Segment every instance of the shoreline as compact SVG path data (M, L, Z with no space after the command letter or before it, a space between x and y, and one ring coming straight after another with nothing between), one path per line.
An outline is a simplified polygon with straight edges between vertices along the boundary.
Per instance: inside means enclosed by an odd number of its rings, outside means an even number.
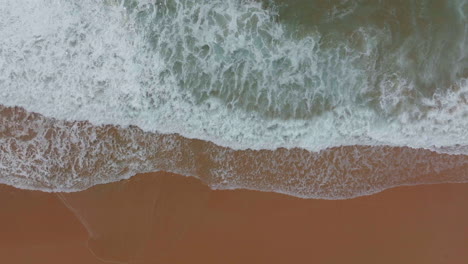
M58 190L39 189L18 187L8 183L0 182L0 186L5 186L13 188L20 191L38 192L48 194L54 194L58 195L63 194L69 194L85 192L93 188L98 188L100 186L130 181L134 178L143 177L149 177L160 174L171 175L176 175L176 177L181 177L190 178L199 182L211 191L244 191L274 194L277 195L282 195L294 198L306 200L340 201L356 199L369 196L377 195L383 192L395 189L409 187L440 185L451 184L468 184L468 181L461 181L459 182L455 181L439 182L417 183L408 183L385 188L381 190L377 190L374 192L366 193L344 198L332 198L310 197L303 197L285 192L266 190L252 188L252 189L240 187L238 188L234 187L222 188L214 188L196 176L188 175L184 175L168 171L153 171L155 172L137 173L132 176L118 179L109 182L97 183L84 189Z
M49 118L39 114L28 112L19 107L12 108L0 106L0 122L4 123L4 128L0 133L2 161L3 166L0 170L1 182L22 188L57 191L72 190L82 190L98 184L112 182L130 177L139 172L164 171L197 177L213 189L228 189L237 188L285 193L296 197L330 199L344 199L377 192L391 187L413 184L451 182L468 182L468 155L458 155L440 154L427 150L417 150L409 148L352 146L329 149L316 153L300 149L284 149L256 151L252 150L238 151L221 147L209 142L185 138L174 135L161 135L145 132L136 127L94 126L88 122L71 122Z

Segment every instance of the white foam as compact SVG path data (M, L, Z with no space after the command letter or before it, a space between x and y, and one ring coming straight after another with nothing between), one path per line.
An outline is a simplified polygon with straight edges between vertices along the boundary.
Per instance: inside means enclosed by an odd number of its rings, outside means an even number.
M404 146L434 150L441 153L468 154L468 79L459 78L449 87L441 87L431 98L407 96L417 93L415 83L393 65L390 72L384 74L375 70L379 42L387 40L388 32L371 28L361 28L352 34L365 42L358 47L345 38L323 44L328 40L317 31L303 37L297 37L275 19L274 14L257 2L229 0L193 1L174 0L160 1L138 1L137 7L130 8L127 1L4 0L0 4L0 105L17 106L61 120L88 120L94 124L135 125L147 131L165 134L177 133L187 138L201 139L234 149L270 149L300 147L314 152L345 145ZM133 173L164 169L173 172L177 166L150 166L140 160L124 173L119 171L124 167L109 171L118 175L113 180ZM72 190L77 182L51 184L53 190ZM226 174L228 164L226 168L218 168L219 179L243 173ZM227 186L254 187L241 180L237 186L234 180L227 180ZM18 171L25 180L24 186L36 186L25 172ZM81 187L100 182L98 177L86 183L79 180ZM368 80L378 76L383 79L376 85ZM184 175L197 175L192 169L185 169ZM11 160L2 162L2 166L15 166ZM51 172L45 168L39 179ZM78 142L82 140L79 135L71 137ZM279 190L298 194L297 187L294 191ZM132 158L123 153L122 159ZM58 151L66 153L67 148Z
M429 151L406 148L372 147L357 146L329 149L315 153L299 149L286 149L254 151L250 150L239 151L220 147L208 142L187 139L176 135L164 135L145 132L135 127L125 129L112 126L94 126L86 122L68 122L46 118L40 115L29 113L19 108L8 108L0 105L0 182L20 188L57 192L69 192L82 190L95 185L126 179L137 173L157 171L165 171L198 178L214 189L230 189L241 188L282 193L305 198L342 199L371 194L396 186L415 184L468 181L468 158L464 155L439 154Z
M280 147L300 147L313 151L335 146L357 144L403 146L440 150L446 147L468 144L466 101L467 82L463 79L457 83L458 91L437 95L425 103L431 108L425 114L417 104L393 116L385 116L377 110L358 103L356 99L362 92L370 89L362 79L365 68L355 66L372 57L373 39L368 39L368 48L362 53L342 45L325 49L316 45L318 35L296 40L287 34L282 26L274 22L270 14L255 2L238 3L234 1L169 2L177 3L176 12L165 16L157 8L165 9L163 4L153 6L140 2L139 12L154 12L152 19L161 19L161 23L145 24L147 32L143 32L133 13L129 14L123 5L106 5L90 0L77 3L50 1L5 1L1 4L2 18L0 35L3 41L0 77L2 92L0 103L7 105L18 105L32 111L65 120L89 120L96 124L136 125L145 130L180 134L190 138L199 138L237 149L274 149ZM411 89L413 84L402 77L390 76L387 82L381 82L381 110L391 109L404 100L404 92ZM318 109L324 113L310 114L309 118L271 118L264 116L269 112L284 113L288 103L300 108L302 98L306 99L302 105L328 102L329 108ZM243 82L259 79L256 89L244 84L228 86L218 83L230 68L224 64L241 65L233 56L243 50L251 55L242 58L246 73L239 73L228 81ZM203 44L211 47L206 59L190 64L190 60L200 55L194 51ZM210 94L214 88L226 96L209 96L199 103L195 92ZM239 94L246 93L260 94L266 92L264 97L266 105ZM203 78L203 74L207 75L209 86L193 83ZM259 104L258 110L247 110L242 104ZM315 78L319 83L312 87L307 87L306 81ZM148 44L148 33L156 35L153 46ZM284 68L273 68L277 60L287 64ZM258 76L250 79L243 75L257 71ZM265 31L266 37L252 31ZM174 70L178 62L183 71ZM188 43L180 38L192 38ZM197 43L192 46L187 46L190 41ZM182 48L169 45L187 45ZM260 44L268 39L272 43ZM290 89L284 94L281 89Z

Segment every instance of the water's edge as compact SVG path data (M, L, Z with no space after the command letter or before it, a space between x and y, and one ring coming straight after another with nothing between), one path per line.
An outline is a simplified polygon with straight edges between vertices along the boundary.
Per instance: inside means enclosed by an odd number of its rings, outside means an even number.
M136 174L162 171L196 177L213 189L246 189L281 193L304 198L343 199L372 194L386 189L404 185L410 185L468 181L468 157L464 155L453 155L405 147L371 146L346 146L329 149L318 152L310 152L302 149L252 150L234 150L196 139L189 139L176 135L169 135L145 132L136 126L125 128L111 125L95 126L88 122L69 122L45 117L39 114L28 112L21 108L0 106L0 122L5 125L0 130L0 150L2 154L0 160L0 182L20 188L56 192L71 192L83 190L98 184L103 184L130 178Z

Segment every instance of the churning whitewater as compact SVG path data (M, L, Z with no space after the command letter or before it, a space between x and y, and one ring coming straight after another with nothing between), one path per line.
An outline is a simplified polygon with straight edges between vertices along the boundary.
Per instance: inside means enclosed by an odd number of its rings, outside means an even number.
M244 188L282 192L297 196L334 199L368 194L399 185L468 180L468 89L467 24L468 4L466 0L426 1L308 1L190 0L1 0L0 7L0 99L2 115L0 126L0 181L18 187L57 191L72 191L131 176L136 173L163 170L199 177L214 188ZM452 175L436 179L423 176L453 170ZM115 135L103 136L110 129ZM356 176L358 172L366 174L361 178Z

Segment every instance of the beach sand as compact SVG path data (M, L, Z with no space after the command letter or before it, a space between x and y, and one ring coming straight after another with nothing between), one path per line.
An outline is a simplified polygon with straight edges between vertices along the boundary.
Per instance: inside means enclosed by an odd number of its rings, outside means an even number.
M244 190L213 191L195 179L167 173L153 173L136 176L128 180L93 187L82 192L54 194L16 189L8 186L0 185L0 262L5 263L202 263L406 263L468 263L468 184L450 184L426 185L394 188L374 195L347 200L306 200L279 194Z

